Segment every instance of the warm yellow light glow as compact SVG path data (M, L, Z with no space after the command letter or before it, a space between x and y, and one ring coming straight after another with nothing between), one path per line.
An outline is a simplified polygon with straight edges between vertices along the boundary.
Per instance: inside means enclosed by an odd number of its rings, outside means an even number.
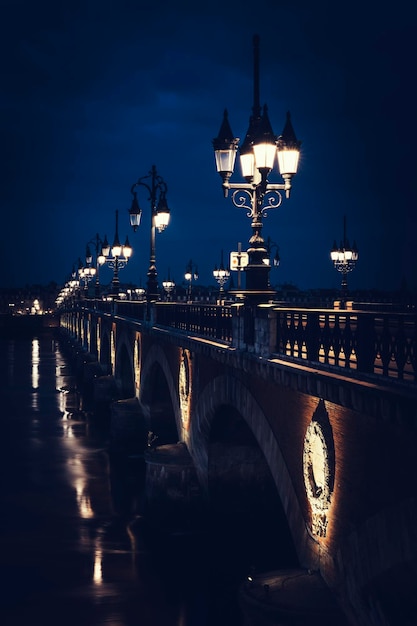
M136 335L136 339L134 343L134 364L135 384L135 388L138 396L139 396L140 384L140 374L141 370L140 365L140 335L138 332Z
M170 219L170 215L169 211L159 211L155 214L154 219L155 227L157 228L159 232L162 232L168 226Z
M270 170L274 167L275 156L277 151L276 144L268 143L260 143L253 146L255 158L255 164L258 169L265 169Z
M312 512L312 532L319 537L326 537L327 532L328 516L333 488L332 472L335 470L330 467L329 458L329 450L328 445L334 445L330 440L326 440L326 436L320 423L313 418L307 429L304 441L303 462L303 470L305 487L307 496Z
M281 175L294 175L297 173L299 157L299 151L292 149L282 149L278 151L278 162L279 170Z
M96 328L96 340L97 350L98 358L100 355L100 320L98 320Z
M103 582L102 559L102 550L100 549L96 549L94 557L94 561L93 580L95 584L100 584Z
M240 155L240 162L242 174L244 178L251 179L254 177L255 165L255 158L253 152L248 152Z
M114 373L115 363L116 354L115 335L115 325L113 325L113 327L110 333L110 342L111 366L111 370L112 375Z
M132 253L132 248L129 246L125 246L127 245L123 246L123 256L128 259L129 258L131 257Z
M31 360L32 368L32 385L33 389L38 389L39 385L39 372L40 352L39 339L32 339L32 356Z
M76 490L77 502L80 514L83 519L89 519L94 517L94 512L92 508L90 498L86 488L86 481L84 477L76 477L74 481L74 485Z
M191 381L190 360L187 351L184 351L180 365L179 376L179 392L181 415L182 422L184 430L188 430L190 414L190 407L189 407L191 387Z

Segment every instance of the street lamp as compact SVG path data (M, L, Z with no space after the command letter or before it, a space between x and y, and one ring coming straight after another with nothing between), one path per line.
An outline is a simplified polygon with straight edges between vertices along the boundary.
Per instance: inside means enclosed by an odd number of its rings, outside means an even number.
M191 259L187 265L185 274L184 275L185 280L188 281L187 296L187 301L191 303L192 283L193 280L197 280L199 276L198 273L198 269Z
M79 258L78 262L79 266L77 271L75 268L75 264L73 264L71 275L66 281L63 288L60 291L56 300L57 307L59 306L69 299L74 297L78 290L79 286L79 282L78 277L79 271L82 267L81 261Z
M100 287L99 272L100 266L105 263L105 257L102 252L103 246L108 247L108 243L107 240L103 241L97 232L96 236L89 241L86 246L86 267L85 269L89 268L91 270L87 273L90 276L89 281L95 276L95 281L94 294L97 299L100 295ZM93 256L90 248L90 244L94 245L95 251L95 268L92 266L93 262Z
M90 262L86 261L86 265L81 267L79 270L79 276L80 280L84 281L84 290L86 296L88 292L88 284L93 278L96 274L96 268L92 266L90 259ZM86 259L88 255L89 251L87 248ZM91 259L91 254L89 258Z
M119 270L125 267L132 253L132 249L130 245L127 237L124 245L120 244L118 229L118 210L115 211L116 216L115 223L115 234L113 244L111 247L108 243L106 235L103 243L101 253L104 258L104 262L113 270L112 288L111 292L114 297L119 294L120 285L119 276L118 277Z
M267 106L261 108L259 96L259 35L253 38L254 58L254 100L247 133L244 141L239 149L242 174L246 182L238 183L229 182L234 168L239 139L235 138L229 123L227 110L224 111L224 116L218 137L213 140L216 168L221 177L224 196L227 197L229 189L232 190L232 202L238 208L244 208L251 219L252 235L249 240L250 246L248 250L249 262L246 268L246 288L244 294L260 301L274 294L269 285L269 266L263 262L266 252L262 231L262 218L266 217L268 210L278 208L282 202L281 191L285 192L286 199L290 197L292 178L297 171L301 143L297 139L293 129L289 111L282 134L276 138L274 134L269 120ZM273 167L277 155L278 170L285 183L268 183L268 177Z
M341 308L345 308L347 297L347 274L355 268L358 257L358 252L356 242L354 242L352 247L350 247L346 234L346 216L344 216L344 222L343 239L340 243L340 248L337 247L336 241L334 241L333 247L330 253L330 256L334 266L342 275L341 290Z
M137 182L132 185L131 192L133 195L132 205L129 211L130 223L135 233L140 224L142 214L142 210L139 206L136 188L142 186L148 189L151 212L150 245L150 256L148 273L147 292L147 299L149 303L158 299L158 286L156 265L155 242L156 229L161 233L168 225L170 217L170 212L166 201L167 186L164 180L158 174L155 166L153 165L151 171L145 176L139 178ZM150 178L150 184L143 182Z
M228 268L224 268L223 257L223 249L221 252L221 259L220 264L218 269L216 265L213 271L213 275L220 287L220 299L224 292L224 286L230 276L230 272Z
M163 281L162 284L164 290L167 294L167 299L170 300L171 298L171 294L173 291L175 287L175 283L174 281L170 279L170 272L168 269L168 276L167 280Z

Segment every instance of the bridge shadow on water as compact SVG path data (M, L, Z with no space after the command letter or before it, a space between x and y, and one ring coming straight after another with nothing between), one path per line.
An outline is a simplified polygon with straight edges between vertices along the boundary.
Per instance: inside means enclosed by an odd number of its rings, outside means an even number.
M192 519L176 520L176 525L165 524L162 530L147 517L144 494L145 464L142 451L115 450L110 443L108 416L95 414L90 398L78 385L73 367L52 330L33 337L1 338L0 390L2 434L2 510L0 544L2 584L0 602L0 623L4 626L43 626L54 623L64 626L240 626L244 623L238 606L237 593L240 584L254 571L295 565L294 556L279 509L247 506L246 498L231 498L230 492L218 493L212 507Z

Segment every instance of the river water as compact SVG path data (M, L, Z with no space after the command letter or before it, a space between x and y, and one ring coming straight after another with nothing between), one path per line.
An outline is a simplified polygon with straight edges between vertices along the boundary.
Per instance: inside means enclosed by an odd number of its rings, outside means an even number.
M150 533L143 511L144 460L137 455L115 459L109 452L108 431L88 406L77 385L75 373L52 329L36 337L0 338L1 500L0 533L0 625L5 626L102 626L240 626L243 622L237 603L237 589L250 570L250 563L263 539L264 531L248 538L247 530L239 524L222 523L208 531L160 537Z
M241 572L236 573L236 558L224 552L224 538L188 535L159 539L148 532L141 510L144 473L143 459L131 457L115 463L109 455L108 433L85 406L72 369L61 348L58 338L50 331L35 337L0 339L1 475L0 560L1 568L0 625L5 626L34 626L52 624L63 626L222 626L239 626L241 619L235 598Z

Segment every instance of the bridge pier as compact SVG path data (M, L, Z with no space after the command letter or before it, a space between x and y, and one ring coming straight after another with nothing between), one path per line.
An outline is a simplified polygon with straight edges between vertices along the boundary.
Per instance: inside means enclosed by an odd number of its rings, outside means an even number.
M270 519L268 504L278 508L297 556L297 566L317 571L338 597L352 624L363 626L395 624L399 613L406 611L410 622L415 624L416 608L414 582L417 558L415 499L417 434L416 311L399 314L381 311L287 308L261 304L251 307L239 303L225 307L156 303L152 310L154 318L144 321L142 304L136 310L133 302L118 302L117 317L107 302L98 302L95 310L87 302L62 313L62 324L82 364L87 346L112 377L93 379L102 404L136 395L151 409L148 430L155 432L161 445L146 451L148 511L160 526L173 526L198 511L223 513L222 504L239 513L247 503L254 515L260 511L259 502L265 502L265 519ZM262 467L274 483L263 500L260 492ZM278 585L289 586L279 575L276 582L263 582L280 605ZM282 550L282 527L276 524L271 535L271 547ZM204 496L200 492L186 444L171 443L183 438L189 446ZM248 445L260 451L265 463L238 447ZM267 545L271 569L283 563ZM242 422L252 436L253 446L244 434ZM251 598L258 608L265 603L262 598ZM253 549L259 554L259 545L253 540ZM248 523L248 515L241 514L242 522ZM247 623L262 625L261 619ZM269 538L262 527L262 537Z
M244 626L277 626L277 624L290 624L296 626L347 626L348 622L337 603L333 594L323 580L319 572L297 568L274 571L249 577L241 587L239 591L239 603L244 619Z
M93 384L93 402L96 415L104 415L109 414L111 405L114 401L118 400L120 396L116 381L114 375L107 375L103 376L100 376L94 379Z
M202 511L203 500L194 465L192 458L185 443L180 442L175 444L167 444L154 448L150 448L145 452L146 474L145 484L146 514L153 526L163 530L193 528L198 521Z
M123 399L112 402L110 408L110 432L113 445L119 448L132 449L138 452L143 452L147 444L149 425L149 417L148 412L136 397L133 398Z

